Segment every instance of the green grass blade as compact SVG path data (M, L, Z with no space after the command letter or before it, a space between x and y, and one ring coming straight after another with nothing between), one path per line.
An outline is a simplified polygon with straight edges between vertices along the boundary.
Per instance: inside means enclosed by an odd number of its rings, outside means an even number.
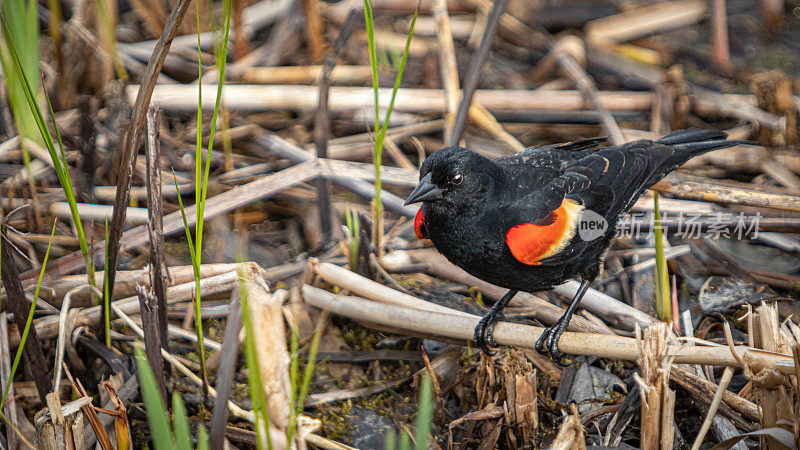
M33 299L27 318L25 327L22 334L12 366L10 375L3 392L2 399L0 399L0 412L5 405L9 390L22 356L23 350L31 327L36 306L48 260L57 222L54 221L53 227L46 252L43 260Z
M401 433L399 447L400 450L410 450L411 448L411 441L409 433L407 431L403 430Z
M80 248L85 260L90 283L95 287L93 265L90 257L82 224L77 209L77 205L61 138L59 130L54 119L53 124L59 144L60 153L56 150L55 145L37 100L36 95L22 65L15 40L11 33L3 8L0 8L0 21L7 50L14 69L13 71L19 78L19 82L39 132L50 155L58 178L68 202L73 222L77 232ZM54 117L52 106L45 95L51 116Z
M197 431L198 441L196 448L198 450L208 450L209 446L207 434L205 427L201 422L197 427Z
M299 373L299 348L298 335L295 327L291 327L291 331L290 358L290 405L295 405L296 399L296 394L298 389Z
M180 395L177 391L173 391L172 401L173 415L173 424L176 446L176 450L192 450L193 446L190 428L186 411L184 404Z
M372 72L372 79L374 94L375 132L377 132L379 125L379 105L378 96L379 88L378 67L376 53L374 30L374 20L372 2L371 0L364 0L364 9L365 19L368 41L368 48L370 65Z
M375 170L375 194L373 215L376 226L380 226L380 218L382 214L382 204L381 200L382 184L381 172L383 144L388 128L388 124L402 79L407 60L414 29L418 15L418 10L415 11L410 27L403 53L393 87L392 94L384 120L381 125L379 106L379 86L374 31L374 12L371 0L364 0L364 8L367 33L370 64L372 71L372 77L374 96L375 124L375 145L373 162ZM377 228L374 235L375 241L381 234ZM372 244L378 245L377 241Z
M395 450L396 448L396 437L393 429L388 429L386 434L385 441L385 450Z
M429 446L428 442L431 429L432 419L432 394L431 381L428 374L424 374L421 381L420 396L415 431L415 450L427 450Z
M23 72L28 79L39 79L39 39L40 33L37 12L38 2L33 0L1 0L2 13L8 18L8 34L16 45L22 58L19 62ZM27 101L21 77L17 74L8 47L4 45L0 52L4 72L9 103L12 110L19 134L40 143L36 122L33 114L26 105Z
M190 256L193 262L195 260L194 251L194 247L190 229L185 211L185 208L182 201L182 197L175 173L173 172L173 179L177 194L177 198L182 216L186 238L188 243L188 247L190 251ZM195 272L195 277L199 273Z
M672 323L671 299L668 269L664 249L664 241L663 232L661 226L661 218L659 206L659 197L657 193L654 193L654 210L655 256L656 260L655 275L655 289L656 309L659 320L669 323Z
M198 343L198 351L204 383L207 379L201 310L201 300L199 286L199 268L201 264L204 220L204 209L207 196L213 140L220 106L224 81L225 62L227 53L230 27L231 5L231 0L223 0L223 20L225 20L224 35L218 62L220 74L217 87L217 95L212 119L208 150L204 167L202 159L202 63L199 30L199 11L197 15L198 29L198 111L196 149L195 162L195 200L196 214L194 251L192 257L197 287L195 301L195 325Z
M109 255L109 234L108 219L106 216L105 223L105 243L104 262L105 260L104 268L105 268L103 284L104 320L105 334L106 346L110 348L111 347L110 326L111 328L110 319L110 278L107 276L110 264Z
M409 31L397 73L390 101L380 133L381 143L385 139L391 114L393 110L397 94L400 87L403 75L407 62L416 22L418 17L419 11L415 10L410 26Z
M299 392L294 403L294 412L287 431L287 442L292 442L297 426L297 419L303 411L304 403L308 393L312 376L314 371L315 363L322 332L322 322L317 326L310 348L306 367L303 376L303 381L299 388Z
M153 446L155 450L164 450L176 448L171 429L166 412L166 409L151 368L142 350L136 346L136 362L142 395L144 401L149 425L153 442Z

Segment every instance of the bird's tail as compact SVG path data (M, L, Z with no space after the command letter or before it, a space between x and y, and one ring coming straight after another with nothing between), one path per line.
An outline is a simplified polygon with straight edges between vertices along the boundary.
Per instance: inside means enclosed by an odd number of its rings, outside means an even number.
M656 142L662 144L670 146L676 150L674 157L684 159L677 163L679 165L698 155L711 151L734 146L740 144L747 144L751 141L735 140L728 140L726 133L714 130L702 130L694 128L675 131L657 140Z
M752 144L752 141L738 140L728 140L726 133L714 130L705 130L690 128L672 132L654 142L673 148L674 153L658 166L659 168L646 184L651 187L668 173L695 157L711 151L730 147L741 144Z

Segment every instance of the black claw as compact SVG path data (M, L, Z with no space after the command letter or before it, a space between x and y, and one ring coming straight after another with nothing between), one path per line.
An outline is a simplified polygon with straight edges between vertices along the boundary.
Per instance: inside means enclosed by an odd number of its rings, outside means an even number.
M542 354L550 354L553 361L557 364L563 366L569 365L562 361L567 356L558 349L558 342L564 330L559 324L545 329L535 345L535 349Z
M502 314L492 310L484 316L476 327L473 340L481 348L483 352L489 356L491 356L496 353L490 348L496 345L493 339L493 331L496 324Z
M545 345L545 343L548 339L551 329L546 327L541 336L537 340L535 344L535 350L541 354L546 354L548 351Z

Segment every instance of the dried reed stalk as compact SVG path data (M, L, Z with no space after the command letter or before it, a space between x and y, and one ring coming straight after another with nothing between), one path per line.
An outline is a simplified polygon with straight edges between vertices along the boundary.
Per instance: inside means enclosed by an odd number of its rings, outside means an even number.
M253 85L225 85L223 89L223 101L229 110L257 111L278 110L314 111L318 106L318 88L314 86L280 85L261 86ZM586 106L583 94L575 90L476 90L474 99L489 110L514 110L537 109L566 111L583 110ZM395 111L422 113L443 113L447 109L443 90L437 89L400 88L394 104ZM168 111L191 111L197 109L198 94L196 85L160 85L155 87L152 103ZM330 108L332 112L351 111L374 107L373 88L335 86L330 89ZM648 92L620 91L599 91L598 100L610 111L651 111L654 95ZM216 87L203 86L202 106L210 110L216 102ZM381 108L386 108L391 97L391 88L380 88ZM755 96L726 94L725 98L736 100L749 99L754 102ZM135 98L138 88L130 85L126 91L129 98Z
M590 22L585 27L587 39L597 43L623 42L658 32L685 26L701 20L706 12L706 2L699 0L682 0L660 3L638 8Z
M354 272L330 263L320 263L311 258L310 263L313 271L325 281L367 298L409 308L425 311L432 311L469 317L474 315L435 304L398 291L368 279Z
M479 286L489 297L498 298L508 290L491 285L468 274L448 261L444 256L432 249L419 249L421 250L397 251L386 257L382 258L381 263L390 271L392 266L398 267L411 263L424 264L425 270L432 274L471 286ZM635 324L646 326L656 320L648 315L636 309L594 289L589 289L581 302L581 306L604 319L611 325L619 328L633 330ZM520 293L512 301L512 305L533 306L539 310L536 314L542 313L544 322L552 323L559 318L563 310L530 294ZM579 284L573 280L555 288L555 292L570 297L574 296ZM551 313L556 316L551 322ZM520 299L524 300L517 304Z
M638 326L636 332L640 356L636 359L642 375L635 373L634 378L640 389L642 405L641 410L641 448L671 450L673 441L675 391L669 389L669 374L671 362L667 360L670 329L668 324L661 322L656 322L644 330L644 337Z
M71 275L51 280L44 280L39 296L52 305L58 307L66 294L71 290L86 284L86 275ZM136 285L149 277L149 267L136 270L117 271L115 295L112 299L128 297L136 294ZM233 263L223 263L221 264L204 264L200 266L200 275L202 279L234 271L238 265ZM173 285L182 284L194 280L193 266L174 266L169 269ZM91 306L91 294L87 291L77 291L72 296L72 306ZM102 287L105 272L99 270L96 274L96 282Z
M305 284L301 290L305 301L315 307L370 324L395 331L422 335L462 342L471 341L474 335L474 330L480 320L478 316L466 317L459 314L417 310L369 300L359 297L339 295ZM567 354L582 355L636 361L641 357L641 351L636 339L603 334L566 332L559 342L559 349ZM663 347L676 364L698 364L742 367L740 361L732 355L730 348L723 346L697 346L684 349L676 343ZM498 344L531 349L544 328L500 321L495 328L494 338ZM736 346L734 350L753 365L779 373L794 373L794 364L791 356L779 355L744 346Z
M201 296L208 296L221 293L230 292L237 280L236 270L202 279L200 285ZM195 282L192 280L185 283L167 288L167 304L189 301L193 298L195 289ZM35 329L41 339L49 339L57 336L59 328L59 317L51 315L37 320L31 330ZM95 306L82 309L71 318L73 326L86 325L93 326L101 320L100 306ZM131 296L111 303L119 308L126 314L139 314L139 301L137 296ZM19 343L19 334L15 332L11 335L10 340L12 347L16 347ZM246 263L246 265L255 265L255 263Z
M276 173L270 174L207 199L204 216L208 219L235 209L268 196L299 183L315 178L319 173L317 168L312 162L294 166ZM77 251L49 263L46 277L55 277L66 274L84 267L84 259L82 253ZM148 242L149 236L146 226L140 226L124 232L120 241L120 252ZM184 224L181 210L164 216L164 236L184 230ZM193 226L197 218L195 204L185 208L186 219L189 226ZM100 241L91 246L90 251L97 255L102 255L105 247L105 241ZM30 270L21 275L26 281L39 275L37 270Z
M254 67L244 70L241 78L244 83L261 84L313 84L320 78L322 71L322 65L315 65L311 66ZM367 83L371 76L371 68L367 65L337 65L330 75L330 84L344 84Z

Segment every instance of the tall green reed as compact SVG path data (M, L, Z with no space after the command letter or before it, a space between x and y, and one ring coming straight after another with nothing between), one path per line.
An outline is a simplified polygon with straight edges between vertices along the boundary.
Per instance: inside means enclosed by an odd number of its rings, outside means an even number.
M212 116L208 147L208 154L203 162L202 137L202 118L203 114L202 101L202 52L200 40L200 21L199 8L196 15L197 25L198 75L198 94L197 131L195 155L195 206L196 210L195 239L191 238L191 231L179 193L179 205L181 210L192 262L196 286L196 291L194 304L195 326L197 337L198 356L200 360L201 374L204 385L204 394L207 390L207 374L203 341L203 329L201 313L200 276L200 269L202 262L202 248L205 204L207 197L211 158L217 121L221 103L222 89L224 85L226 61L230 31L231 9L231 0L223 0L223 17L224 25L220 44L216 44L215 49L219 71L215 105ZM177 179L175 181L177 190Z
M9 377L3 391L2 399L0 399L0 412L5 405L10 388L19 365L32 323L33 319L33 315L35 311L41 286L49 256L50 251L56 227L56 222L54 222L47 248L41 267L39 276L35 290L34 295L26 321L25 329L22 332L19 344L14 359Z
M655 245L655 258L656 260L654 286L656 309L657 315L660 320L668 323L672 323L672 317L673 313L672 309L671 294L668 271L664 248L664 241L663 231L661 225L661 218L659 206L659 197L657 193L654 193L654 223Z
M380 114L378 65L374 26L374 12L372 0L363 0L368 44L369 58L372 75L372 80L374 95L374 117L375 147L373 157L373 161L375 169L375 197L373 203L373 217L374 225L373 236L374 246L379 247L379 240L382 233L382 203L381 199L382 185L381 172L383 145L386 135L390 118L394 107L394 103L400 86L407 61L414 30L419 10L415 10L410 26L402 56L399 65L386 113L382 122Z
M185 407L178 391L173 391L172 402L173 419L171 427L166 408L151 368L141 348L138 345L135 349L136 355L136 362L141 390L151 434L154 450L190 450L194 448L191 435L191 431ZM204 450L208 448L207 434L205 428L201 423L197 425L197 450Z
M37 93L33 88L19 53L17 43L17 37L13 35L4 11L0 7L0 17L5 45L13 71L6 71L7 77L10 72L15 74L24 97L37 129L49 153L59 181L67 200L78 239L80 248L86 265L89 282L92 286L96 286L94 272L94 264L89 252L87 241L77 208L77 202L70 175L63 144L57 123L53 119L53 126L57 141L54 142L37 99ZM51 119L55 117L52 106L45 95ZM28 42L23 42L23 49L27 51ZM59 143L56 151L55 142Z

